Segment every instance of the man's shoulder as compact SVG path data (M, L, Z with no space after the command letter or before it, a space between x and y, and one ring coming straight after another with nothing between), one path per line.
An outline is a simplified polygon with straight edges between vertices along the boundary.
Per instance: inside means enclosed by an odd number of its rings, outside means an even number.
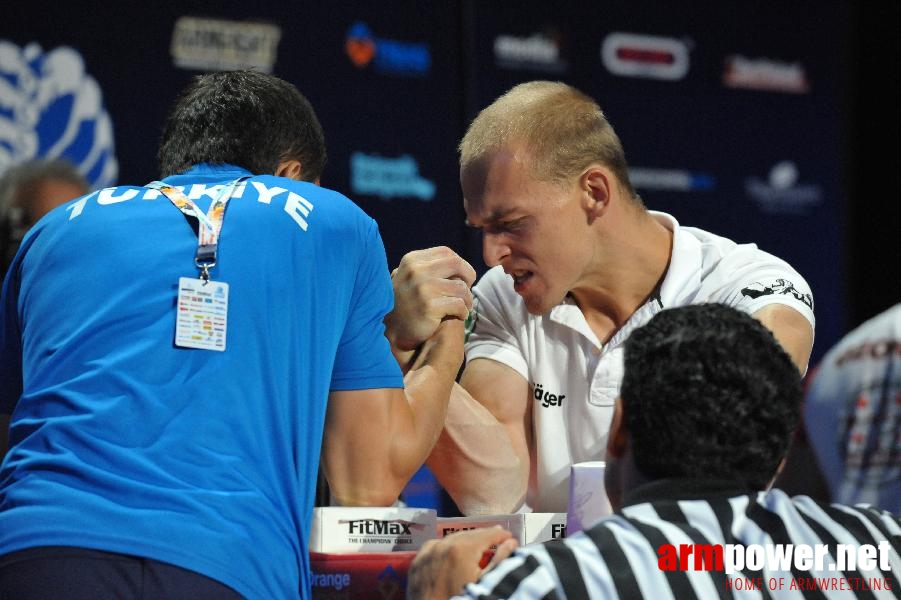
M699 251L697 268L700 275L700 281L706 284L726 285L731 283L749 287L748 295L755 296L755 285L757 295L770 294L773 289L787 287L809 293L809 285L793 266L783 259L760 248L755 243L737 243L730 239L697 229L687 233L697 240Z
M310 182L306 181L299 181L283 177L272 175L257 175L250 178L251 183L255 182L259 186L264 186L268 189L276 190L283 189L290 193L294 193L309 198L324 199L336 203L340 206L344 206L348 205L359 208L351 199L339 191Z
M271 203L280 207L299 222L316 222L321 232L329 231L333 233L336 228L343 231L349 227L358 231L364 231L366 235L375 235L379 232L376 223L363 209L347 196L336 190L305 181L299 181L272 175L258 175L249 179L250 193L260 202ZM326 223L330 224L323 228Z
M753 243L738 243L728 238L694 227L679 227L675 236L670 266L660 292L664 306L673 306L703 302L717 301L729 304L748 304L748 308L756 310L765 304L778 301L797 306L806 305L805 312L812 307L812 296L808 283L788 262L759 248Z
M693 247L703 278L715 272L720 278L731 273L738 277L746 268L774 268L795 274L795 269L783 258L759 248L757 244L752 242L739 243L730 238L695 227L680 227L681 244L677 243L674 247L674 253L685 250L685 254L693 254L691 247Z
M473 287L473 292L476 297L493 304L501 304L507 309L520 305L524 306L520 297L515 291L513 287L511 278L506 274L501 266L496 266L489 269L483 274L479 278Z

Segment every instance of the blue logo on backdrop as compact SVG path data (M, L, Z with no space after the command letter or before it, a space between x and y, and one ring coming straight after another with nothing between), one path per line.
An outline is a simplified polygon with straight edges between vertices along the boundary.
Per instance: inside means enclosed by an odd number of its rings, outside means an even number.
M13 165L36 158L65 158L74 164L94 188L104 188L114 184L118 175L118 164L115 156L112 122L104 105L99 84L86 72L83 58L75 49L63 46L46 52L36 42L21 48L6 40L0 40L0 172Z
M392 158L370 155L360 152L353 152L350 158L351 188L354 193L378 196L386 200L398 197L413 197L423 201L431 201L435 195L436 186L434 182L420 176L418 164L410 154Z
M632 184L637 189L683 192L700 191L710 191L716 188L716 178L710 173L678 169L642 167L630 167L629 172L629 177Z
M348 56L355 66L362 69L371 64L379 71L392 74L420 76L427 74L431 66L431 56L428 46L423 43L411 43L375 37L367 25L362 22L356 22L349 29L345 43L345 50Z

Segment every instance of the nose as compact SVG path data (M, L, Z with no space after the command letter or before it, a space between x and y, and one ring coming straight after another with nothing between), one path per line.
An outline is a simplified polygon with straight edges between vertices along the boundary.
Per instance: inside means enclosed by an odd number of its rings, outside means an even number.
M492 267L501 264L505 258L510 255L510 250L509 246L504 240L502 235L500 234L483 231L483 260L487 266Z

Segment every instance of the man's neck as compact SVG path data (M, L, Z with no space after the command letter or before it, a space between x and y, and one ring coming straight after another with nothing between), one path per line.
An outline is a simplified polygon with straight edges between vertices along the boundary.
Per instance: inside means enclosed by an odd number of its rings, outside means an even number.
M671 256L673 241L673 232L660 223L645 210L620 220L615 226L600 234L606 238L602 241L600 257L596 269L585 277L585 284L573 289L571 295L585 316L587 322L602 343L606 343L629 319L640 307L657 295L668 268Z

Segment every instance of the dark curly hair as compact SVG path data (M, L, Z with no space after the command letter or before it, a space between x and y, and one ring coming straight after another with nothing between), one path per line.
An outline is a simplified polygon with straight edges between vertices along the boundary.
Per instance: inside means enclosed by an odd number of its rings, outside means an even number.
M667 309L657 314L645 325L632 333L625 344L625 374L621 389L625 426L630 434L636 467L647 477L710 477L739 481L757 490L768 485L787 450L800 416L802 389L800 372L769 330L753 317L728 306L712 303Z
M255 174L274 174L281 160L294 159L301 161L303 180L314 181L320 177L326 161L326 149L321 125L310 103L295 86L275 76L249 70L241 70L198 75L180 95L170 111L165 124L157 156L160 172L163 177L182 172L197 164L204 163L237 165Z

